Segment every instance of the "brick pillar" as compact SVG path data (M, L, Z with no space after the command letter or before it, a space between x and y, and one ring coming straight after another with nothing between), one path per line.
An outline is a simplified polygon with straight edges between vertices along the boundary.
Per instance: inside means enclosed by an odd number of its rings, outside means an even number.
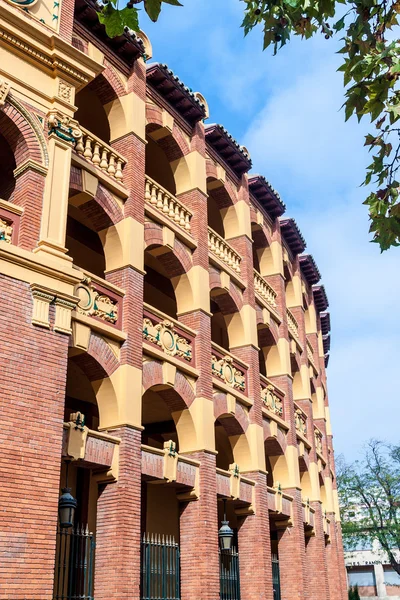
M323 526L323 518L321 504L318 502L311 502L311 507L315 509L314 520L314 530L315 534L308 538L306 545L306 562L309 586L309 596L310 600L330 599L327 568L327 561L325 543L325 536Z
M139 600L140 586L140 545L141 525L140 514L141 502L140 498L141 490L141 431L130 427L123 427L109 432L121 439L119 466L119 476L117 482L108 484L99 489L99 497L97 507L96 559L95 580L95 600Z
M337 542L338 564L338 570L341 583L342 600L347 600L347 591L348 587L347 580L347 574L345 566L342 533L341 526L340 522L336 521L335 524L336 538Z
M305 576L306 570L306 563L304 533L303 514L300 491L296 489L289 489L284 491L293 496L293 526L284 529L278 532L278 546L280 573L281 589L281 596L282 600L304 600L307 596L307 588Z
M0 381L2 392L0 421L0 598L14 600L52 600L53 590L58 502L60 486L61 454L68 345L68 336L31 324L33 302L28 284L0 275L0 286L3 309L0 314L0 320L2 333ZM50 323L54 326L54 308L50 307Z
M267 476L263 472L245 473L251 479L256 481L255 492L255 514L243 518L239 526L238 537L241 597L242 600L273 600L271 549L269 516L268 509Z
M343 591L343 585L341 573L339 567L339 556L338 549L337 528L334 513L329 513L328 517L330 520L330 541L326 548L326 549L328 580L330 595L330 600L344 600ZM347 576L346 578L346 589L347 587Z
M216 487L216 458L214 453L204 451L191 454L190 458L201 461L200 472L200 494L198 500L187 502L181 505L180 526L181 570L181 600L216 600L219 596L219 566L218 543L218 521Z

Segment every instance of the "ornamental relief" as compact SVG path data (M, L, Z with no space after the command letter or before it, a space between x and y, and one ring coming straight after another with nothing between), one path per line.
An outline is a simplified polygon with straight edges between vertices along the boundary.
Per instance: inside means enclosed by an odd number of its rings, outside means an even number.
M100 292L93 287L90 278L85 278L82 283L78 284L75 288L74 294L79 297L80 300L77 306L78 313L88 316L95 317L112 324L116 323L118 319L118 305L115 301L105 294Z
M217 377L229 386L242 392L245 392L246 388L246 379L245 374L233 365L233 359L230 357L217 358L213 353L211 360L212 375Z
M307 435L306 417L302 410L298 408L297 408L294 415L295 421L295 427L298 432L305 436Z
M10 83L6 82L4 79L0 78L0 107L4 106L5 102L6 102L7 96L10 90Z
M144 340L155 344L161 348L167 355L180 357L190 362L192 359L192 346L189 340L186 339L176 332L174 330L175 326L173 322L166 320L155 324L148 318L144 318L143 323L143 336Z
M261 394L263 403L266 408L271 412L282 418L283 416L283 404L282 400L275 392L274 386L269 385L265 388L261 388Z
M11 224L5 220L1 218L0 219L0 241L4 241L7 243L11 244L12 240L12 238L13 228Z

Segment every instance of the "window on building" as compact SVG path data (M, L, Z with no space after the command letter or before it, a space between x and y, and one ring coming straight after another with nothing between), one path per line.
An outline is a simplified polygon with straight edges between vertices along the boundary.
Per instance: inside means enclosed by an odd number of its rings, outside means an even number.
M386 566L384 568L384 581L386 585L395 586L399 586L400 588L400 576L393 568Z
M352 569L348 571L348 575L349 585L352 586L358 585L360 587L375 587L375 577L373 567L367 567L363 568Z

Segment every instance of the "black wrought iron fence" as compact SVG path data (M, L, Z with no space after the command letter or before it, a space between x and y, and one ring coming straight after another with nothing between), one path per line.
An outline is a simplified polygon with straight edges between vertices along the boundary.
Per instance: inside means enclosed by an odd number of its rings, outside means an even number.
M274 600L281 600L280 580L279 561L278 555L273 553L272 556L272 570L273 586Z
M141 600L180 600L180 552L179 545L172 536L150 535L145 533L141 545Z
M239 555L237 550L233 547L230 551L220 551L220 600L240 600L240 589L239 566Z
M60 529L57 533L57 544L54 587L53 600L94 600L93 593L94 560L95 542L94 535L90 533L87 526L78 526L74 529Z

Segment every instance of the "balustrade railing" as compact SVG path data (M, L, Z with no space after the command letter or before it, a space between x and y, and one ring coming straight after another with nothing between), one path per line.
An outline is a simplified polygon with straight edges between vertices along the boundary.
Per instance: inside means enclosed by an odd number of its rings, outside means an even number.
M283 393L275 387L272 383L262 376L260 381L261 389L261 396L263 404L267 410L283 419Z
M122 325L122 303L123 293L106 281L87 272L81 283L75 286L74 294L81 299L77 306L77 312L84 315L92 317L121 329Z
M170 317L158 311L149 305L145 305L143 316L143 340L156 346L166 354L194 364L194 356L195 346L194 342L195 336L194 332L183 326Z
M297 320L289 309L287 309L287 314L288 328L290 333L297 339L299 338L299 326Z
M192 215L191 211L169 192L159 184L148 176L146 174L145 187L145 201L154 207L161 213L168 217L183 229L189 233L191 232L191 222Z
M240 264L241 262L241 258L237 252L218 234L210 228L208 228L208 245L210 252L222 261L234 271L235 273L240 274L241 270Z
M93 134L80 126L82 133L82 137L75 143L75 151L81 156L119 182L123 182L123 170L127 162L125 158L110 146Z
M307 417L303 410L295 404L294 419L295 417L295 425L296 431L300 433L301 435L306 436L307 434Z
M228 386L245 394L247 394L247 369L231 355L224 352L225 351L214 343L212 343L211 370L213 376L221 380Z
M276 298L277 298L277 294L274 290L266 281L260 274L257 270L254 270L254 282L255 292L259 294L263 300L267 301L266 302L271 308L276 309L277 305Z

